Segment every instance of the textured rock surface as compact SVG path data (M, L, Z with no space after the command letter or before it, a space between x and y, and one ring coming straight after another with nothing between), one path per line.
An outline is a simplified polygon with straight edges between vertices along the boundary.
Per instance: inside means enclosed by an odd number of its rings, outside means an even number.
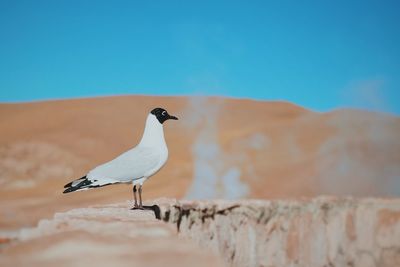
M244 266L301 266L318 267L323 266L396 267L400 266L400 199L360 199L319 197L321 198L298 200L251 200L229 201L224 200L202 201L178 201L171 199L159 199L154 201L153 211L131 211L129 203L74 209L67 212L55 214L51 220L41 220L37 227L22 229L14 234L0 235L0 266L87 266L91 264L98 266ZM156 220L155 215L162 220Z
M192 241L178 237L176 230L171 226L160 221L155 218L153 211L131 211L128 204L119 204L87 208L74 209L64 213L57 213L51 220L41 220L37 227L23 229L16 234L11 242L0 246L0 266L91 266L177 266L223 266L222 260L207 250L202 250Z
M356 266L364 267L371 266L381 267L388 266L396 267L400 265L400 199L370 199L330 198L324 197L311 200L295 201L259 201L255 200L229 201L191 202L181 201L174 204L168 203L161 204L161 215L164 220L176 225L181 235L188 237L204 247L219 251L227 261L234 266Z

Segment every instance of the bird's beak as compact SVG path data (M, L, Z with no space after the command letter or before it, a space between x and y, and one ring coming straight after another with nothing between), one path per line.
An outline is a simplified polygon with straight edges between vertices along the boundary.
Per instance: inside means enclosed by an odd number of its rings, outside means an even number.
M178 120L178 118L174 116L171 116L170 114L169 119L176 120Z

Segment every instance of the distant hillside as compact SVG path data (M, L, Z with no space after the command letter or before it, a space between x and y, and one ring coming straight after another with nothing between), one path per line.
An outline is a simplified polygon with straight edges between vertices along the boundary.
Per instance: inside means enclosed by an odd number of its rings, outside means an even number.
M165 123L165 132L170 156L167 165L144 185L144 199L160 197L215 198L270 198L312 196L324 194L392 196L400 194L400 118L387 115L355 110L338 110L328 113L316 113L289 103L213 98L122 96L99 98L13 104L0 104L0 226L10 228L20 225L30 225L43 216L50 216L53 212L91 204L123 201L131 198L131 188L124 185L114 186L68 195L61 195L63 185L72 179L80 177L93 167L111 159L136 144L141 136L148 111L157 106L165 107L170 113L178 116L180 120Z

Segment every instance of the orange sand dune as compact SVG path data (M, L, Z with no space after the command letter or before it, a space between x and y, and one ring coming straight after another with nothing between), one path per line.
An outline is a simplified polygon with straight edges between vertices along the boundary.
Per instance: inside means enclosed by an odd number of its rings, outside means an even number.
M135 145L141 136L146 115L154 107L161 106L181 119L165 123L165 132L170 156L167 165L144 185L144 199L160 197L193 198L270 198L312 196L322 194L393 196L400 194L400 119L390 115L354 110L338 110L328 113L315 113L289 103L211 98L121 96L112 97L14 104L0 104L0 229L11 229L32 225L43 217L49 217L56 211L63 211L73 207L84 207L89 205L124 201L131 198L131 187L126 185L111 186L93 190L62 195L63 185L73 179L81 177L94 166L109 160Z

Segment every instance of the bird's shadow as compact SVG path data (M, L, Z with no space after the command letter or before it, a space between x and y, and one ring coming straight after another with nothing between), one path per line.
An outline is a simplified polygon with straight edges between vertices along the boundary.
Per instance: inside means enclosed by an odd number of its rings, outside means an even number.
M144 205L143 208L136 208L134 207L130 209L133 210L152 210L154 212L156 219L161 220L161 216L160 207L157 205L148 206Z

